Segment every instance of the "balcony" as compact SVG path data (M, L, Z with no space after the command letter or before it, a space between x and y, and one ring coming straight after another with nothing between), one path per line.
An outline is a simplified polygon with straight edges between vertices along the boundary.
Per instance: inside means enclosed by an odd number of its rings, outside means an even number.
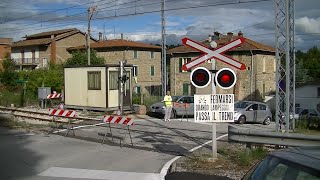
M19 59L14 59L14 60L17 66L18 65L33 66L37 66L39 63L39 58L21 58Z

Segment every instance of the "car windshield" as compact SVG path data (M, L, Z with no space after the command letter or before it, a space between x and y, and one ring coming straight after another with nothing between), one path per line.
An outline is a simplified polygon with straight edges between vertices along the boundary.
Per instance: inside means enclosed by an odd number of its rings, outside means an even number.
M176 102L180 97L181 99L181 96L172 96L172 102Z
M234 105L234 108L243 109L247 107L248 107L248 105L252 104L250 102L240 101L238 103L237 101Z

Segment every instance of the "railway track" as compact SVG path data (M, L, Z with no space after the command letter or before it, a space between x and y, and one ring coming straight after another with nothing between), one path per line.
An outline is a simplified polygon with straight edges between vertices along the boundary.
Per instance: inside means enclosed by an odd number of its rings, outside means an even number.
M53 116L50 116L48 112L43 111L41 112L32 110L28 110L19 108L13 108L0 106L0 113L9 114L13 116L14 118L23 119L33 120L45 122L52 122L53 120ZM87 125L96 124L102 121L102 119L86 117L77 116L76 118L72 118L76 121L74 123L81 125ZM68 118L60 117L55 117L55 120L59 123L66 123L68 122Z

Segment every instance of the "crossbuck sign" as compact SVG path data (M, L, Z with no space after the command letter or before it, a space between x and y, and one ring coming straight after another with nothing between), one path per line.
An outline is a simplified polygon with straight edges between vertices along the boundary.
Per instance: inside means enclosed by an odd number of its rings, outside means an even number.
M190 62L185 64L182 66L182 70L188 70L206 61L207 60L214 58L219 60L236 68L240 70L242 70L246 69L246 65L234 59L223 54L223 53L236 47L240 45L245 42L245 38L241 37L241 38L235 40L221 47L214 50L211 50L204 46L192 40L187 38L183 38L182 40L183 44L187 45L188 46L204 53L205 54L195 59Z
M194 114L195 122L234 122L234 94L214 94L210 95L194 95Z

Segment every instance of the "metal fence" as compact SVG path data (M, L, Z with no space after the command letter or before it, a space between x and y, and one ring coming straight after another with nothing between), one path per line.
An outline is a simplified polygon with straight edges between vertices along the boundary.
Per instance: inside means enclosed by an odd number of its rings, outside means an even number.
M229 142L244 143L248 145L255 144L281 145L286 146L320 146L320 137L318 136L310 135L306 135L294 133L288 133L290 134L277 132L267 131L253 130L246 128L238 127L233 125L229 125L228 128L228 136Z

